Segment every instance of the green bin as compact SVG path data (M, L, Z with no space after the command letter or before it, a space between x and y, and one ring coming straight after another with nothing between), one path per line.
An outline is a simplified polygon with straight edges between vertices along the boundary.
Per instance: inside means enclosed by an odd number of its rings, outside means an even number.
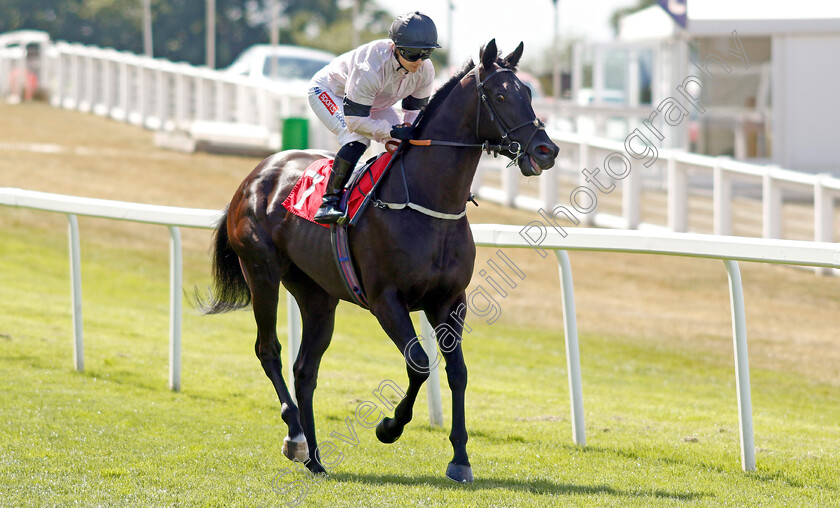
M305 149L309 148L308 137L308 118L301 118L292 117L282 120L282 133L281 150L298 149Z

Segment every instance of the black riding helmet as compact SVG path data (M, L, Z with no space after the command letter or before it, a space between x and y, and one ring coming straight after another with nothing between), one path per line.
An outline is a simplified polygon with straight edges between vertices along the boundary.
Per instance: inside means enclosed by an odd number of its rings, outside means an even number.
M428 16L417 11L404 14L395 19L390 28L389 33L389 37L395 44L399 48L408 48L431 49L442 47L438 44L438 36L436 27L433 21Z

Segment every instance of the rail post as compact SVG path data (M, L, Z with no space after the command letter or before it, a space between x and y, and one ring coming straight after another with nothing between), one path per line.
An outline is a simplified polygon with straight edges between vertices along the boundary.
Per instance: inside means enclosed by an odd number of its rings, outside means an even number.
M715 159L713 171L713 216L714 224L713 226L715 235L731 235L732 229L732 197L731 178L729 174L722 166L724 160L723 156Z
M728 276L730 292L736 377L736 392L738 400L739 427L740 433L742 470L747 471L756 471L756 465L753 430L749 368L746 331L745 310L740 270L737 261L731 260L724 260Z
M182 323L182 294L183 272L182 251L180 229L176 226L169 226L170 240L170 352L169 387L172 391L179 392L181 387L181 345Z
M555 253L559 265L561 284L561 295L564 318L564 330L566 346L568 378L569 382L573 441L580 446L585 446L586 442L584 420L582 386L580 367L580 357L577 330L573 283L571 268L567 252L558 249Z
M783 199L781 187L774 180L774 174L777 169L775 166L768 166L762 178L762 236L765 238L781 238L782 234L782 213Z
M70 268L71 284L71 301L74 336L74 365L77 372L84 372L83 320L82 317L82 294L81 281L80 248L78 221L76 215L68 214L69 232Z
M677 159L675 150L671 150L667 160L667 174L668 228L675 232L684 232L688 231L688 195L687 186L688 180L685 170L681 168Z
M423 347L429 358L430 362L429 378L426 380L430 426L443 427L443 416L441 390L440 375L438 365L435 361L438 354L438 348L434 331L425 314L421 312L421 335L423 339Z

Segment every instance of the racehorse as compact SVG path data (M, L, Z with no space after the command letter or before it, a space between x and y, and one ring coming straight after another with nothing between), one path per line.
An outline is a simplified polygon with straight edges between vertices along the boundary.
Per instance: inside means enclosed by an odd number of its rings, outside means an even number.
M534 176L553 166L558 150L532 109L530 91L514 74L523 49L522 43L509 55L500 59L494 39L482 49L477 66L470 61L436 92L417 125L414 143L427 146L408 145L394 156L397 160L375 190L380 201L412 202L421 205L397 210L370 206L350 230L351 253L372 314L405 357L409 383L405 395L395 409L393 418L384 418L377 424L376 435L384 444L396 441L412 417L413 405L423 382L428 378L429 358L421 347L410 347L418 342L409 312L423 310L435 330L445 360L448 383L452 394L452 422L450 438L454 453L445 475L458 483L474 480L467 453L464 403L467 375L460 342L466 311L466 290L473 272L476 252L465 210L472 181L483 150L494 151L510 158L525 176ZM282 449L288 459L302 461L314 473L326 472L317 451L312 400L321 359L331 340L338 301L353 301L332 255L330 230L289 212L281 205L308 166L326 155L309 149L279 152L262 161L240 184L218 225L214 239L212 293L202 309L207 315L252 306L258 330L255 351L280 400L282 418L289 428ZM293 401L282 375L280 345L275 331L280 284L290 292L299 304L302 320L302 344L293 369L298 406Z

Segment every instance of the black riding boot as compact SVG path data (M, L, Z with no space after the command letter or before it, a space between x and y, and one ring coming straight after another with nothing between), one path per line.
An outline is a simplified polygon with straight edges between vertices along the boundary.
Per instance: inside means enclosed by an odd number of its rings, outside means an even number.
M356 165L337 156L336 155L333 166L321 205L314 218L315 222L321 224L329 224L336 223L344 214L339 207L339 202L342 190L346 182L348 176Z

